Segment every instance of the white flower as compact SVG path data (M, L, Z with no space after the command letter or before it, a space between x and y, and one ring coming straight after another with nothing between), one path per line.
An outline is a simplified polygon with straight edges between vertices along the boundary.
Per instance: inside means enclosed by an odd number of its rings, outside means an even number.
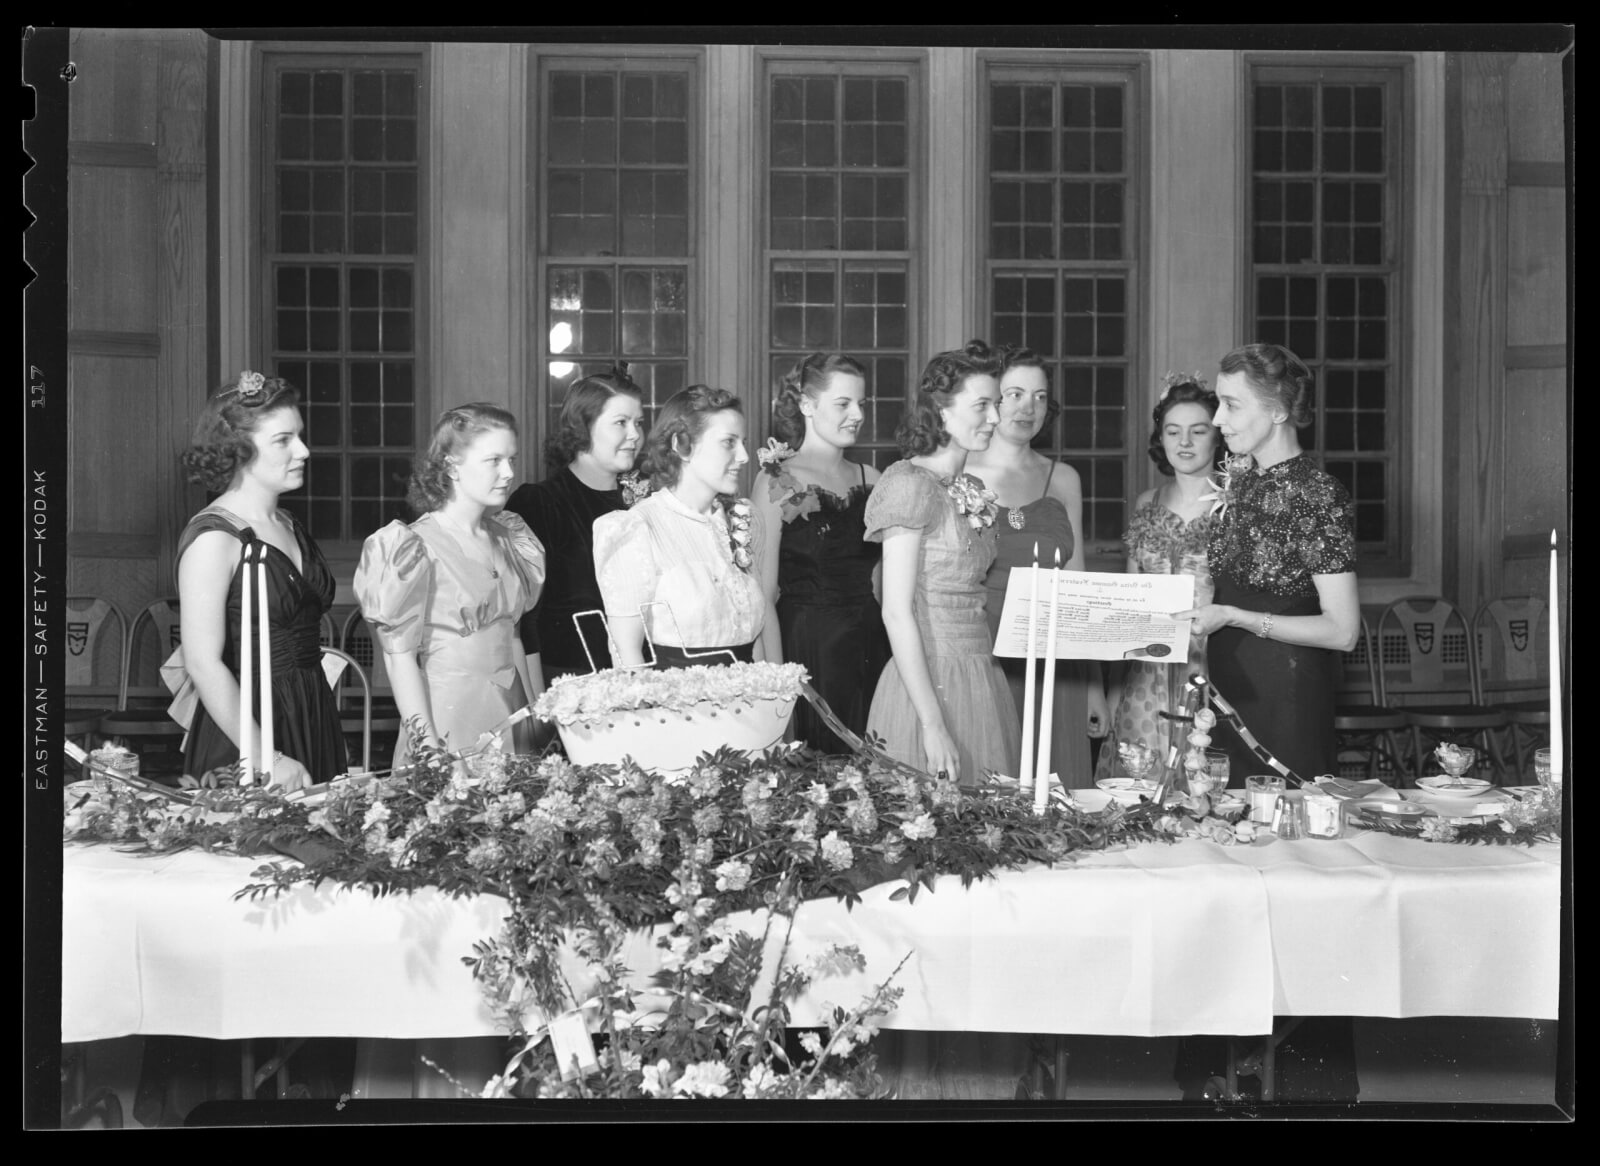
M838 870L848 869L854 862L853 850L848 842L841 839L837 831L831 831L821 839L821 852L823 860L831 869Z
M381 801L375 801L369 806L362 823L363 832L375 826L388 821L391 815L387 805Z
M757 453L758 464L763 468L778 465L795 456L797 452L781 441L776 437L770 437L765 447L758 448Z
M822 1055L824 1046L818 1034L814 1031L805 1031L800 1036L800 1043L803 1049L813 1058L818 1058Z
M716 881L715 886L718 891L741 891L747 886L751 873L751 867L742 861L729 859L715 868Z
M757 1062L747 1072L741 1090L743 1098L750 1099L762 1096L765 1090L779 1082L779 1075L764 1062Z
M641 1091L651 1097L672 1096L672 1087L669 1080L672 1068L670 1061L663 1059L652 1066L647 1066L642 1070Z
M900 832L909 840L913 841L931 839L937 834L937 827L930 812L923 812L909 822L903 823L900 828Z
M708 1061L689 1064L673 1086L677 1096L693 1096L707 1098L718 1098L726 1096L729 1092L730 1074L726 1065L719 1062Z

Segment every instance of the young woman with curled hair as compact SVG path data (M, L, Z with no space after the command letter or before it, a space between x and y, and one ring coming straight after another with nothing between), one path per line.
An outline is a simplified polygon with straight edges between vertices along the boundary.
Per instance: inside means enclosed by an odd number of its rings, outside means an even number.
M653 492L630 509L601 516L594 523L594 563L618 665L644 663L647 631L658 669L778 657L775 621L756 566L763 554L764 523L739 491L740 472L749 459L745 443L745 423L739 398L726 391L696 384L675 394L661 407L645 444L641 473L648 478Z
M547 578L535 609L522 618L521 636L535 687L558 676L589 672L591 656L596 670L613 666L603 622L597 618L585 619L582 635L573 620L579 613L602 610L603 602L594 566L594 522L602 516L626 509L634 482L632 472L643 441L642 392L627 375L625 364L608 371L583 377L568 387L555 428L545 445L552 472L542 483L521 485L510 498L506 509L521 516L546 550Z
M1207 675L1264 747L1303 779L1335 771L1334 701L1341 654L1356 645L1360 632L1352 502L1345 487L1302 452L1297 434L1311 419L1312 374L1292 352L1274 344L1253 344L1236 349L1222 359L1215 389L1219 404L1213 420L1233 455L1249 455L1249 468L1232 471L1226 506L1208 535L1209 566L1216 583L1215 599L1179 616L1193 619L1192 633L1208 636ZM1215 744L1229 752L1233 774L1263 773L1265 766L1226 724L1217 726Z
M429 446L412 475L407 499L421 517L409 525L396 520L367 538L354 579L355 595L387 665L397 705L408 726L396 747L397 764L412 751L409 723L417 719L427 742L453 750L473 747L484 733L498 731L507 750L527 753L534 745L533 723L526 720L506 731L502 721L538 695L517 635L517 623L538 598L546 572L544 548L521 517L504 509L513 481L518 438L512 414L492 404L474 403L447 410L437 420Z
M1126 569L1129 573L1184 574L1194 576L1196 604L1210 603L1214 588L1206 556L1211 524L1210 478L1225 448L1212 420L1219 401L1198 373L1171 377L1152 414L1153 424L1148 444L1149 456L1168 481L1138 495L1123 541L1127 550ZM1141 743L1153 748L1157 757L1166 757L1173 723L1162 715L1178 708L1190 674L1206 674L1206 636L1192 633L1188 660L1180 665L1144 660L1125 663L1114 674L1115 711L1112 716L1111 735L1100 754L1095 779L1117 776L1117 743Z
M988 622L991 638L997 633L1011 568L1029 566L1036 560L1047 567L1059 560L1063 567L1079 572L1086 568L1081 537L1083 504L1080 477L1073 467L1034 451L1031 444L1051 426L1060 408L1052 396L1044 360L1026 347L1001 347L999 423L989 447L968 459L967 469L996 494L999 505L997 557L986 578ZM1058 672L1054 692L1051 770L1066 788L1087 788L1093 780L1088 738L1105 735L1107 720L1106 698L1098 664L1090 661L1064 661ZM1019 659L997 657L1019 709L1024 699L1026 662Z
M196 422L192 444L181 459L190 480L219 495L188 522L178 541L177 568L184 663L198 699L185 744L184 772L200 779L213 768L238 763L242 733L249 733L259 757L259 686L253 689L258 719L240 724L238 677L245 554L266 563L272 665L273 735L278 755L263 767L269 783L291 788L329 780L345 770L346 756L336 703L320 667L319 622L333 602L336 582L316 544L288 511L279 508L280 495L304 485L308 458L296 390L284 380L246 372L208 401ZM253 594L253 624L259 619L260 594Z
M868 731L884 738L892 756L933 774L942 772L970 787L979 784L985 769L1014 774L1020 747L1020 721L1009 686L994 658L985 610L984 578L997 553L993 502L984 497L982 483L964 472L969 456L988 448L998 423L999 363L987 345L974 341L962 349L941 353L931 359L897 432L903 458L885 470L868 501L865 514L866 538L882 543L882 612L893 654L878 683L868 718Z
M774 402L774 427L783 445L761 453L763 480L752 493L769 532L762 579L775 605L784 658L805 665L813 686L837 716L856 734L864 733L872 694L890 653L873 579L882 552L878 543L864 539L866 504L879 474L874 467L849 459L845 452L857 443L864 421L865 375L861 364L845 354L814 353L799 361L784 377ZM803 701L795 710L794 736L821 753L843 753L848 748Z

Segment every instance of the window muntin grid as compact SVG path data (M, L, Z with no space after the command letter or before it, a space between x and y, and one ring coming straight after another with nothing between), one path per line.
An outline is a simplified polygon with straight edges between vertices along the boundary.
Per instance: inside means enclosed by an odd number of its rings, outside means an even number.
M767 367L772 388L804 356L815 351L842 351L860 361L867 375L868 395L858 448L862 457L881 467L899 458L894 435L916 375L912 353L913 77L909 70L847 62L828 69L808 63L772 65L767 79L766 160Z
M1040 433L1034 448L1075 466L1084 484L1084 541L1115 542L1126 525L1130 460L1138 454L1128 434L1129 388L1136 375L1135 336L1137 295L1137 121L1131 72L1101 69L1092 72L994 69L989 78L986 135L988 155L988 279L991 341L997 344L1025 345L1044 357L1061 409L1053 428Z
M697 76L689 62L663 59L632 62L573 58L548 61L543 71L538 144L541 187L539 289L534 305L542 371L539 380L540 416L553 427L568 388L578 380L625 362L630 376L643 392L646 426L666 399L688 384L693 285L691 221L695 199L692 121Z
M1305 361L1317 379L1314 423L1300 433L1301 441L1353 495L1358 551L1369 556L1401 558L1399 466L1403 454L1395 424L1400 398L1400 259L1398 85L1394 71L1260 68L1253 79L1251 102L1251 223L1254 338L1287 346Z
M305 487L283 501L322 542L359 541L389 520L406 517L404 494L414 452L420 407L416 384L418 305L420 71L413 60L324 58L313 62L284 57L268 60L266 80L269 161L265 197L268 345L274 369L300 389L311 457Z

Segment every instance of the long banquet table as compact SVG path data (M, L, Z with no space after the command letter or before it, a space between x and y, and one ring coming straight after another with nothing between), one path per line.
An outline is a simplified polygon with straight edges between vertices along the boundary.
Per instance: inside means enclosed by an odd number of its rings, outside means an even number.
M818 1023L832 1003L850 1005L909 954L896 982L906 993L885 1028L1152 1036L1267 1032L1275 1015L1556 1017L1558 1008L1560 848L1444 845L1361 832L1343 841L1265 842L1230 848L1193 840L1085 855L1070 865L1007 872L965 888L948 876L909 903L893 883L871 888L851 911L831 899L802 905L788 937L790 958L802 958L840 942L861 947L868 970L852 978L819 980L793 1011L795 1025ZM154 1032L232 1040L252 1036L354 1036L411 1039L489 1035L497 1031L461 958L497 930L507 903L492 896L453 899L434 890L382 897L327 884L254 901L234 900L262 860L190 852L137 857L106 846L71 844L64 848L62 1040L70 1043ZM639 932L625 953L630 967L647 972L652 965L652 937ZM776 953L787 925L781 918L768 932L768 952ZM760 935L765 913L750 913L734 921Z

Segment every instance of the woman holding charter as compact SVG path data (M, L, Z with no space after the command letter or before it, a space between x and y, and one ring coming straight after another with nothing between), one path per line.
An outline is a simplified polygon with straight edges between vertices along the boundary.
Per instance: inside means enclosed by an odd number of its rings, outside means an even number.
M1191 633L1208 636L1208 677L1265 749L1301 778L1335 772L1334 708L1340 654L1353 648L1360 635L1352 505L1344 485L1317 467L1300 447L1298 432L1312 417L1312 374L1292 352L1274 344L1253 344L1231 351L1220 363L1214 423L1232 452L1224 470L1209 541L1209 565L1216 584L1215 601L1176 615L1192 619ZM1229 755L1234 776L1269 772L1265 762L1223 721L1214 739Z
M1010 688L994 657L985 608L985 577L996 556L996 503L981 481L964 472L969 455L988 448L999 421L999 362L986 344L974 341L962 349L938 354L929 362L896 434L904 458L885 469L867 504L865 538L883 542L882 611L893 655L878 683L868 718L868 731L883 738L891 755L928 773L944 773L969 787L981 783L985 770L1013 774L1020 755L1020 720Z
M513 416L492 404L476 403L447 410L438 420L428 449L412 476L407 500L421 516L409 526L396 520L367 538L353 586L364 616L385 656L397 706L408 725L395 749L397 761L411 752L410 726L417 723L428 742L455 751L473 747L485 733L498 733L509 752L529 752L534 746L532 721L523 720L508 728L507 719L538 695L517 635L517 621L535 604L545 577L544 549L521 517L504 510L514 478L517 438Z

